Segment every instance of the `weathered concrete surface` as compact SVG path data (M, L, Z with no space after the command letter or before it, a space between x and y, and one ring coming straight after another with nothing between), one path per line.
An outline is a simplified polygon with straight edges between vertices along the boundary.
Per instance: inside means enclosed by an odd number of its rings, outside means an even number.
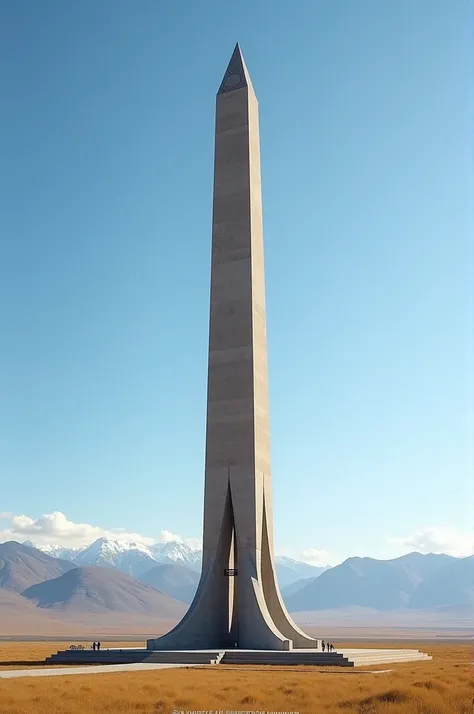
M132 664L106 665L94 665L71 667L38 668L32 669L8 670L0 670L0 679L27 677L64 676L87 674L102 674L118 672L144 671L148 670L161 669L173 667L185 667L194 665L174 664L169 664L165 663L157 664L149 664Z
M184 618L169 634L147 642L149 649L164 650L190 648L234 647L285 650L304 647L318 648L317 641L303 633L290 617L281 598L274 569L266 322L264 262L258 104L246 66L237 44L219 90L216 102L215 148L207 410L203 551L202 575L195 598ZM230 578L227 569L237 569L237 575Z

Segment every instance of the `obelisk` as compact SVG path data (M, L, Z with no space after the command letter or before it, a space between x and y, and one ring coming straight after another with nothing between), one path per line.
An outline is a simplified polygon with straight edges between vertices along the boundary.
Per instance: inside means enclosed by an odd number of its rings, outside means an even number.
M147 642L148 649L201 649L237 647L247 649L285 649L317 647L317 641L304 634L290 618L281 598L274 569L266 324L261 181L258 112L258 103L240 49L237 44L217 94L216 111L208 379L203 548L202 574L194 600L181 622L167 635Z

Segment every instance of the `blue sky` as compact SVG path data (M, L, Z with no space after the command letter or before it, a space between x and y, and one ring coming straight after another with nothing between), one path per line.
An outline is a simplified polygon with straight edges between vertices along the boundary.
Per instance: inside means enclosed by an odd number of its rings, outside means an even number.
M236 41L241 45L260 104L276 551L313 560L361 555L389 557L414 548L468 551L472 523L466 503L472 498L473 276L473 64L472 3L467 0L359 0L241 1L236 5L214 1L98 0L6 0L0 7L0 45L2 109L0 200L0 508L2 537L31 537L31 530L46 540L79 538L78 523L107 531L116 528L154 538L164 529L188 538L201 536L202 516L213 146L215 95ZM65 514L62 532L57 518L36 520L55 511Z

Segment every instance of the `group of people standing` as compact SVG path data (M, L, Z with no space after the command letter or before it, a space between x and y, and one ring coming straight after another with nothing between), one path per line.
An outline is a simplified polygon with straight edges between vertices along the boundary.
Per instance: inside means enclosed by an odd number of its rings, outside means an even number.
M92 648L95 652L95 650L100 650L101 644L100 642L93 642Z
M326 642L322 641L322 649L323 653L325 651L330 652L334 651L334 647L333 644L329 643L324 643Z

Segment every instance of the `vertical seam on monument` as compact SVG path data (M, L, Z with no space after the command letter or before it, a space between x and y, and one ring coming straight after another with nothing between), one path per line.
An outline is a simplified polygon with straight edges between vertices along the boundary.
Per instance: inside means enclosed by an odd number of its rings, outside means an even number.
M250 317L251 351L252 389L252 400L253 404L252 415L253 443L253 465L254 473L256 470L256 461L257 457L256 446L256 416L255 412L256 400L255 377L255 360L254 337L254 300L253 277L254 270L253 261L254 256L252 236L253 232L252 209L251 194L252 190L251 161L250 132L250 112L249 89L247 92L247 124L248 178L249 185L248 200L248 217L250 234L249 247L249 255L250 259L249 263L250 275Z

